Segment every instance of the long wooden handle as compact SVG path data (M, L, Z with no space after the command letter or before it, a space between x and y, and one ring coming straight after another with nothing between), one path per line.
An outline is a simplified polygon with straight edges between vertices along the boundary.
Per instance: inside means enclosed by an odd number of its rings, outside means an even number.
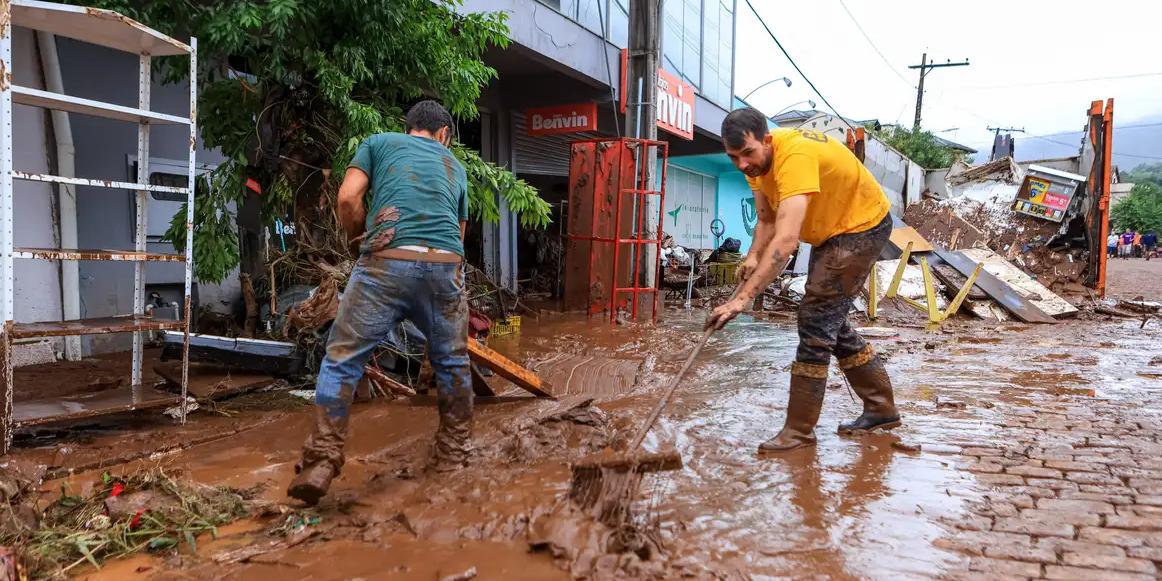
M694 361L716 330L715 326L705 330L699 342L691 352L680 371L671 381L665 392L654 408L649 417L632 442L629 448L631 452L638 450L650 430L662 412L667 406L682 379L692 366ZM743 287L743 283L738 283L735 288L728 302L736 298Z
M653 410L651 414L634 439L630 446L629 450L633 451L637 450L657 419L668 404L680 381L692 366L693 362L716 329L712 327L705 331L700 341L688 357L681 370L672 380L666 391Z

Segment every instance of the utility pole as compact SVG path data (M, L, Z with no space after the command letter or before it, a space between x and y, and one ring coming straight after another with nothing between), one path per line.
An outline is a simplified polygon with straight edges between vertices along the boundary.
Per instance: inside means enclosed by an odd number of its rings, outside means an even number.
M627 104L626 134L641 139L657 140L656 108L658 71L660 56L660 13L662 0L629 0L628 63L627 85L621 89L627 91ZM634 255L642 254L641 265L645 286L660 286L655 270L646 266L655 264L656 254L660 249L656 246L635 244L633 249ZM656 172L657 160L655 148L645 148L649 153L638 163L645 163L651 189L658 188ZM645 204L644 212L649 216L657 215L659 211L657 196L644 196L639 202ZM634 215L638 212L639 196L634 196ZM652 300L660 302L663 294L655 292ZM635 237L640 234L635 223L632 227ZM634 301L639 300L646 295L634 295ZM639 273L633 273L633 280L638 281ZM651 226L646 226L650 231L655 229Z
M627 134L644 139L657 139L655 103L660 40L659 16L661 0L631 0L629 4L629 37L628 82L624 90L628 92L627 127Z
M918 131L921 125L921 120L922 102L924 91L924 81L926 76L932 69L937 68L963 66L967 66L970 64L967 58L962 62L953 63L949 61L945 63L928 63L926 53L923 53L921 64L908 66L911 69L920 69L919 82L917 88L917 95L914 125L913 130Z
M1009 133L1016 132L1025 133L1024 128L1002 127L987 127L987 130L994 132L994 140L990 157L990 161L994 161L1004 156L998 156L998 146L1001 146L1000 132L1004 130L1007 134ZM1011 149L1011 145L1005 148L1007 149ZM1006 135L1006 140L1009 139L1009 135Z

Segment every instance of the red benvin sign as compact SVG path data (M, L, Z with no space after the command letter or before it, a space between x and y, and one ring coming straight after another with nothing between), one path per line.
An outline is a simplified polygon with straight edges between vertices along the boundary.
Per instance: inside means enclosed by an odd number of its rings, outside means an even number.
M539 136L575 133L587 131L595 131L597 127L597 107L595 103L581 103L549 107L533 108L527 110L527 131L530 136Z

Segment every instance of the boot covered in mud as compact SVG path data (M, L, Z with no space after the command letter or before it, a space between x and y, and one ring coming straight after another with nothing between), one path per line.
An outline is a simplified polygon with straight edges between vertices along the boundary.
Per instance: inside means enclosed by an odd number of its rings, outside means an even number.
M472 429L472 412L470 396L465 403L451 398L440 397L438 401L439 407L439 425L435 437L433 469L437 472L452 472L467 465L472 451L471 433Z
M823 365L795 362L792 367L789 396L785 424L782 430L774 437L759 446L759 452L779 452L816 444L814 429L818 421L824 397L828 367Z
M840 359L839 363L852 388L863 402L863 412L854 422L840 424L838 431L841 435L859 431L889 430L901 425L900 417L894 402L893 388L882 359L874 351L870 344L858 353L846 358Z
M326 494L333 479L338 476L345 459L343 450L347 433L348 416L344 415L333 419L324 406L315 406L315 430L308 438L304 446L301 460L296 466L296 476L288 487L287 495L314 506Z

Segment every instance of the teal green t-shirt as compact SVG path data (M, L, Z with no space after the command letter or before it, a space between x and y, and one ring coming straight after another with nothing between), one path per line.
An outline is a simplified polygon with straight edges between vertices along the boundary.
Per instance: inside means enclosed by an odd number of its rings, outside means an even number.
M370 181L365 234L360 253L370 253L385 249L411 245L427 246L464 255L459 222L468 220L467 179L465 169L447 147L432 139L399 133L382 133L367 138L361 143L349 165L366 173Z

